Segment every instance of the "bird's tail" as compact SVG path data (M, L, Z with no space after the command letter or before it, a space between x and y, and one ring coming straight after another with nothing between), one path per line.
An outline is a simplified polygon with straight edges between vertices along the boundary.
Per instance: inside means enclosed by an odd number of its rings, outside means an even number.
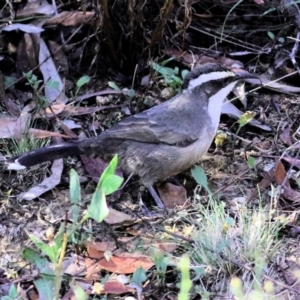
M68 143L61 145L57 145L46 147L41 148L25 153L11 159L6 162L7 166L7 169L14 170L18 170L22 169L39 164L43 162L50 161L55 159L62 158L70 156L75 156L80 154L80 149L79 151L78 143Z

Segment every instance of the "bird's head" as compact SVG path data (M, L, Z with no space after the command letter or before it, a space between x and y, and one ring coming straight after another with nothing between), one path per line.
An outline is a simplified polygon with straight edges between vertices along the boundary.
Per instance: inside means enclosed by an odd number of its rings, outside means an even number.
M225 67L219 64L215 63L208 63L200 66L196 67L186 75L183 84L183 90L190 90L199 89L204 87L208 84L212 84L220 89L232 83L232 82L236 82L240 80L244 80L248 78L258 78L258 76L254 74L248 72L242 69Z

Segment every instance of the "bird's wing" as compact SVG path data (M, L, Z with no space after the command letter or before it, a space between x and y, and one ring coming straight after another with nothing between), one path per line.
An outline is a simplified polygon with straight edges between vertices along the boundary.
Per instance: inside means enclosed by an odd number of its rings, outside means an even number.
M170 100L143 112L126 118L119 123L107 130L108 136L115 138L134 140L136 141L152 143L164 143L172 145L187 145L198 139L203 129L204 121L206 114L205 110L197 100L190 101L183 97L181 93ZM203 119L199 119L201 115Z

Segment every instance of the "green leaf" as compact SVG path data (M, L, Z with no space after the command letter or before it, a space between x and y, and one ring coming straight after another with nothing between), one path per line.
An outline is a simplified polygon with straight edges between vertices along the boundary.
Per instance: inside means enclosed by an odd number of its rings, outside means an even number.
M115 175L108 175L103 181L101 186L102 190L105 195L108 195L116 191L121 185L124 179L119 176Z
M135 90L133 89L129 89L124 92L124 89L123 91L124 95L129 97L131 100L135 95Z
M59 82L58 81L50 80L46 83L47 88L48 87L54 89L58 91L60 90Z
M108 83L109 87L110 87L115 90L118 91L122 92L121 91L121 90L117 85L115 82L109 81Z
M161 65L164 66L169 63L169 62L174 60L175 58L176 57L171 57L167 59L162 62Z
M105 195L101 188L97 187L92 197L91 204L89 205L87 213L88 213L88 217L89 217L100 223L101 222L105 219L109 212L109 210L107 206L106 199Z
M168 67L164 67L154 62L151 62L151 66L154 70L160 74L165 78L174 74L174 69Z
M246 112L239 118L238 123L240 127L242 127L246 125L248 123L254 118L255 114L255 112L249 111Z
M55 277L53 276L41 276L43 277L34 281L34 284L36 287L40 296L42 295L42 298L38 298L40 299L47 300L51 300L55 299Z
M193 167L191 171L192 175L196 181L199 185L203 186L210 196L212 193L208 185L207 177L204 171L201 167L196 165L196 166Z
M256 162L255 158L254 158L250 156L249 155L247 162L247 163L250 168L254 168L256 166Z
M98 185L97 187L102 188L103 181L109 176L115 174L118 162L118 157L116 154L109 164L105 169L101 176L99 180Z
M46 275L49 275L54 276L54 270L50 268L51 265L47 259L43 257L36 251L32 249L26 248L25 249L22 253L22 257L31 264L36 266L40 272Z
M6 296L1 297L1 300L11 300L20 299L18 298L19 294L18 291L15 285L13 283L10 287L9 292L10 293Z
M165 256L164 252L160 251L156 251L158 252L154 252L154 255L153 253L152 258L156 267L157 271L161 273L165 273L167 269L168 263L168 258L166 257Z
M60 234L52 241L50 245L48 245L43 242L34 236L35 235L30 234L29 236L32 242L44 253L49 257L52 262L53 263L57 263L60 253L62 245L62 238L63 238L62 234Z
M75 297L76 300L84 300L88 299L88 295L87 294L81 286L80 286L76 283L75 282L72 286L72 289L74 293ZM95 297L94 299L96 299Z
M76 83L77 88L79 89L84 85L90 81L90 77L86 75L84 76L82 76Z
M71 169L70 172L70 200L72 204L72 212L73 222L74 220L75 224L79 217L79 205L81 201L81 195L80 184L78 175L74 169Z
M181 73L182 78L184 79L185 77L189 72L189 71L185 69L185 71L184 69Z
M267 33L270 39L273 41L275 40L275 35L270 31L267 32Z
M17 81L16 78L8 76L4 76L4 80L5 88L10 87L12 87L15 83Z
M140 268L136 269L132 276L132 282L133 282L138 285L141 286L143 282L147 280L147 276L145 271L142 267L138 267Z

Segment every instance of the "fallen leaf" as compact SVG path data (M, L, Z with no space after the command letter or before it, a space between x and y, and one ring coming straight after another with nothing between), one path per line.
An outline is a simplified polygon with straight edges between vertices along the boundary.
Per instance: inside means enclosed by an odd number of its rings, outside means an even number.
M51 175L43 180L42 182L28 190L28 191L21 193L17 196L18 201L25 200L30 201L38 197L48 191L52 189L59 184L61 180L61 176L63 169L63 159L58 159L53 162L51 169Z
M187 202L187 196L185 188L183 186L179 186L169 183L164 183L157 187L161 199L165 205L166 207L171 209L176 207L179 206L183 206L188 203Z
M93 25L94 21L93 17L95 14L95 12L87 11L64 11L50 18L45 22L45 26L48 25L52 25L72 26L76 27L80 25L85 24ZM99 20L101 23L100 19Z
M290 136L291 130L291 126L289 126L279 135L281 136L279 136L282 141L288 146L291 146L293 144L291 140L291 134Z
M280 160L276 163L275 168L275 180L278 186L279 185L284 185L286 187L290 187L289 182L287 178L287 175L284 167L281 161Z
M99 245L92 243L88 243L87 251L90 258L86 258L86 265L89 275L89 268L92 267L95 269L95 264L97 265L96 270L106 270L114 273L121 274L129 274L133 273L137 269L141 267L145 270L147 270L153 266L153 262L151 258L138 252L130 253L123 253L113 254L108 262L104 257L104 251L99 250ZM97 259L97 261L94 260Z
M109 209L109 213L107 217L103 220L108 224L113 225L118 225L131 224L136 220L129 215L122 212L116 210L110 207Z

